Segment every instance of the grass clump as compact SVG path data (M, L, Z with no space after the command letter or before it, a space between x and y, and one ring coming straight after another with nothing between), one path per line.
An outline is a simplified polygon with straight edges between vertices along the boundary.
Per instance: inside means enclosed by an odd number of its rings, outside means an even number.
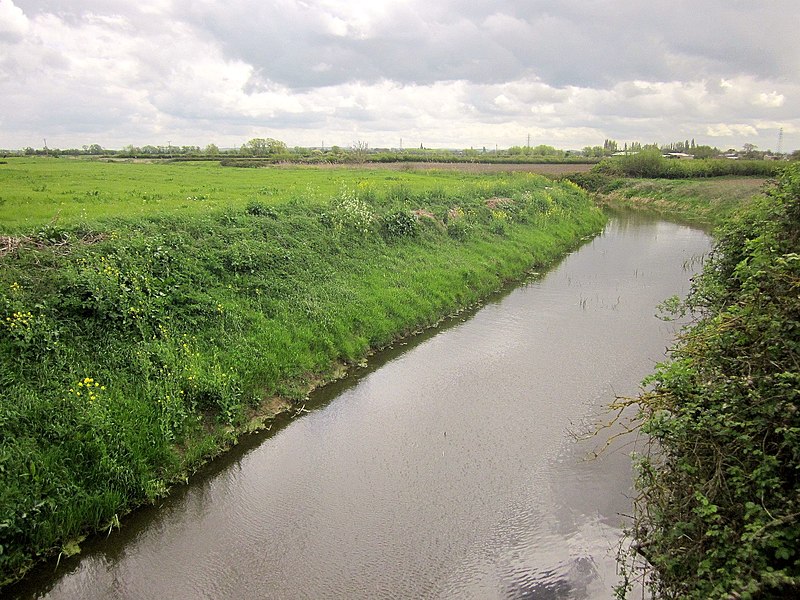
M800 169L795 165L786 170L775 187L722 228L710 262L696 282L685 307L696 316L696 322L684 333L668 364L661 366L649 382L654 388L639 399L643 430L652 442L651 451L639 459L637 511L632 531L634 552L646 560L645 572L654 591L662 598L787 598L800 596L800 448L800 193Z
M359 362L369 352L475 302L532 267L548 263L602 226L604 218L577 187L526 175L475 178L444 189L437 174L423 187L417 179L380 179L374 174L362 182L336 181L325 198L315 189L272 203L263 193L256 201L235 203L210 211L199 201L193 211L154 210L146 216L94 219L89 227L81 216L45 232L40 224L4 235L0 257L0 585L12 581L42 557L75 551L74 540L90 531L106 527L132 506L153 500L248 428L252 418L268 413L276 398L301 402L312 385L324 380L338 365ZM455 240L447 231L456 222L468 233Z

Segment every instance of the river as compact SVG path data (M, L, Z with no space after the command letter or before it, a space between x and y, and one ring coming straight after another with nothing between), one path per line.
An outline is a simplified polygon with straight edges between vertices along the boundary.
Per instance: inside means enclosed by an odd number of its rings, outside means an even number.
M11 592L19 598L73 599L324 598L497 598L608 599L617 580L614 555L631 497L630 439L622 441L595 459L588 458L604 437L578 442L574 436L606 417L604 407L618 395L633 395L674 338L675 326L655 318L656 305L673 294L686 295L693 270L711 243L703 231L639 215L616 215L603 232L546 273L492 299L479 310L371 358L369 366L314 394L304 415L267 434L252 437L161 503L125 518L121 531L86 543L81 556L44 566Z

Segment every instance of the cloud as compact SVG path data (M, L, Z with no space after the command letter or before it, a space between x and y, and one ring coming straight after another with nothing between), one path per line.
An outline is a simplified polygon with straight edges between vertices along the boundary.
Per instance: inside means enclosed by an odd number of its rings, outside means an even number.
M12 0L0 0L0 40L17 40L23 37L28 31L29 26L28 19L20 8L16 6Z
M493 1L351 0L230 0L224 4L210 0L70 0L0 0L0 92L4 99L0 146L32 145L45 136L64 147L96 142L109 146L154 143L167 136L182 143L237 145L254 135L283 138L291 145L350 144L356 136L374 146L397 145L401 136L435 146L503 146L523 143L530 132L533 142L573 147L596 144L606 138L666 142L693 137L736 147L746 140L768 148L777 134L767 123L784 127L784 148L800 147L800 119L789 100L800 95L800 39L793 31L800 9L795 0L775 0L769 3L711 0L698 4L684 0L658 5L629 0Z
M755 101L755 104L765 107L774 108L783 106L785 100L785 96L775 91L767 93L760 93Z

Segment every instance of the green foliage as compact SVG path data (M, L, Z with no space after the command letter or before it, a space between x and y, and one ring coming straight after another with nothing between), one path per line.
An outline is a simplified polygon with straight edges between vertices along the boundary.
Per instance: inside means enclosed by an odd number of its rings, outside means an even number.
M258 201L252 200L247 205L245 209L246 213L253 216L266 216L272 218L277 218L278 214L275 208Z
M336 196L330 201L330 210L322 215L322 222L331 226L336 232L344 232L366 234L372 227L375 217L369 205L355 190L343 185Z
M776 187L722 229L711 259L686 302L698 319L683 335L670 363L661 366L649 382L655 387L640 399L644 432L650 436L654 448L639 461L637 514L632 532L637 550L648 562L652 587L663 598L786 598L800 595L800 477L800 226L800 167L787 168Z
M5 237L0 266L0 585L12 580L44 556L55 554L85 532L105 527L132 506L153 500L210 456L234 441L266 399L278 396L298 401L338 363L358 362L370 351L474 302L534 265L548 262L603 225L604 218L577 187L531 176L418 175L383 172L355 175L350 171L303 174L302 183L317 182L319 187L295 186L290 200L280 173L228 171L232 186L242 185L243 198L223 208L207 210L217 192L201 190L209 199L177 213L154 203L147 216L95 220L91 235L80 218L46 230L39 224ZM457 242L445 231L444 220L470 232ZM107 206L99 199L117 193L92 182L100 192L89 209ZM145 165L160 175L178 173L175 166ZM281 188L267 200L252 201L254 192ZM189 165L189 173L218 173L222 170ZM167 193L154 188L146 190L148 200ZM490 209L488 200L501 197L504 201Z
M624 186L625 182L624 178L611 176L597 170L593 170L588 172L570 174L564 178L574 182L582 188L590 192L597 192L606 194L614 191Z
M388 240L393 240L416 237L419 233L419 223L416 217L407 211L399 211L383 217L381 225L383 235Z
M613 177L625 177L679 179L730 176L748 176L771 177L780 172L782 165L778 161L755 160L707 159L688 160L670 159L663 157L660 150L652 148L624 156L605 159L592 170Z

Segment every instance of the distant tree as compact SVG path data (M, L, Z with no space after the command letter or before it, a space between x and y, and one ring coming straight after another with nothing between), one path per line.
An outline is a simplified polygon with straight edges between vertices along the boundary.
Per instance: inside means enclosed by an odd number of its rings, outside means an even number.
M604 148L600 146L595 146L591 147L589 146L585 146L582 151L583 155L590 158L600 158L604 156L605 152Z
M368 143L362 140L356 140L351 146L348 153L350 161L360 164L365 162L367 157L369 148Z
M552 146L546 145L539 145L530 149L532 154L538 156L563 156L563 151L559 150Z
M618 151L618 145L616 141L609 139L604 140L603 150L606 155L610 155Z
M282 141L272 138L267 138L267 148L268 154L274 154L285 153L287 150L287 145Z
M247 150L247 153L256 156L265 156L267 153L267 143L266 139L262 138L254 138L247 141L243 147L243 150Z
M271 138L253 138L246 143L243 147L244 153L253 155L254 156L264 156L285 152L287 148L286 144L284 142Z
M691 152L696 158L701 159L705 159L712 158L716 156L720 153L719 149L706 145L699 145L692 147Z
M219 149L217 145L213 143L211 143L206 146L204 150L204 154L210 156L216 156L220 153Z
M758 154L756 151L757 145L750 143L743 144L742 158L751 159L758 158Z

